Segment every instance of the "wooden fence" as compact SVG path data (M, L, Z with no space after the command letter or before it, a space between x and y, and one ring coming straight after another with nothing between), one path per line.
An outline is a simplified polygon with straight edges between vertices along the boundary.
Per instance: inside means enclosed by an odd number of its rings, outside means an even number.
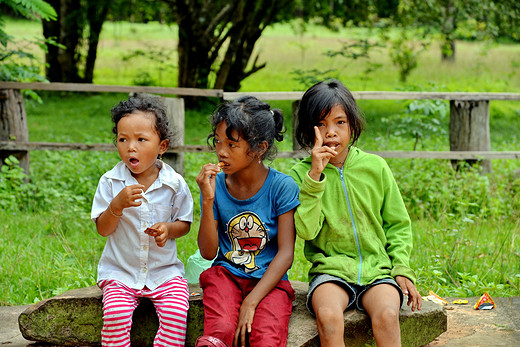
M34 83L0 82L1 119L0 140L0 160L13 153L22 159L23 165L28 172L29 158L29 151L38 150L69 150L114 151L115 147L111 144L58 143L42 142L29 142L25 111L20 91L22 89L81 92L112 92L158 94L172 96L177 98L164 97L164 101L167 105L170 122L182 135L173 141L167 153L171 156L168 160L179 172L184 173L184 152L208 152L207 146L184 145L184 107L182 96L213 97L228 101L244 95L253 95L265 101L278 100L293 100L293 113L303 92L244 92L233 93L206 89L100 85L64 83ZM489 102L497 100L509 100L520 101L520 93L473 93L451 92L403 92L381 91L360 91L352 94L358 100L399 100L434 99L450 101L450 151L375 151L371 152L386 158L424 158L480 161L485 171L491 171L491 159L520 159L520 151L490 151ZM299 158L305 156L306 152L300 151L295 148L292 152L278 152L278 157L286 158L291 157Z

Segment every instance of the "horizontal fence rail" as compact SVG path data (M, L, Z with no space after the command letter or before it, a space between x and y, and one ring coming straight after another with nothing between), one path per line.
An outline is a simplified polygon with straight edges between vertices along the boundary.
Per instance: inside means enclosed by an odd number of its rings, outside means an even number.
M241 96L251 95L263 100L282 100L295 101L300 100L304 93L296 91L290 92L225 92L223 90L211 89L179 88L142 86L100 85L76 83L38 83L0 82L0 90L5 89L22 90L27 89L38 90L78 92L139 93L170 95L178 96L213 97L225 100L233 100ZM520 93L440 92L406 92L384 91L352 91L353 96L358 100L410 100L429 99L448 100L452 102L488 102L492 100L499 100L520 101ZM462 151L455 150L451 151L366 151L387 158L412 158L433 159L466 160L515 159L520 159L520 151L502 151L474 150ZM79 143L64 143L13 141L0 141L0 151L9 152L41 150L70 150L93 151L116 151L114 144L102 143L89 144ZM167 153L197 153L210 152L208 146L172 144ZM295 150L293 151L279 151L278 158L301 158L310 154L306 151Z
M385 158L411 158L434 159L467 160L498 159L520 159L520 151L367 151L365 152L376 154ZM62 143L40 142L22 142L0 141L0 150L8 151L31 150L49 150L66 151L70 150L91 151L104 151L108 152L117 150L114 144L102 143L87 144L83 143ZM166 153L211 153L212 151L209 147L200 145L185 145L181 146L171 146ZM303 158L311 154L310 152L302 150L296 151L278 151L277 158Z
M144 86L132 86L110 85L100 85L81 83L46 83L36 82L32 83L10 82L0 82L0 89L14 89L21 90L26 89L56 91L83 92L99 92L122 93L138 93L161 94L184 96L191 96L214 97L223 98L223 90L213 89L181 88L164 87Z
M510 101L520 100L520 93L501 93L457 92L405 92L383 91L352 91L353 97L357 100L408 100L427 99L450 100L475 101L482 100L512 100ZM303 96L304 92L223 92L223 100L233 100L242 96L251 95L263 100L299 100Z

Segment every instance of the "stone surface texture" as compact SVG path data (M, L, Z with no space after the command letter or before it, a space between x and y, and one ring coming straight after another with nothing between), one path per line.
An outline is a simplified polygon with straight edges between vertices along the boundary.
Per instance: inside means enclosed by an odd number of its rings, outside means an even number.
M20 331L26 340L41 342L64 346L78 346L99 345L102 321L101 290L94 286L70 291L28 307L18 317ZM421 312L412 312L408 306L402 307L400 320L403 346L425 346L447 330L447 316L445 308L432 302L424 302ZM319 339L315 321L305 307L305 300L308 287L306 283L292 282L296 295L289 328L288 346L319 346ZM159 324L151 301L143 300L134 313L131 337L133 345L151 345ZM345 312L345 344L349 346L375 346L369 318L357 310ZM194 346L196 338L202 334L203 320L202 293L198 286L191 285L190 292L194 294L190 298L190 307L188 315L188 326L186 346Z

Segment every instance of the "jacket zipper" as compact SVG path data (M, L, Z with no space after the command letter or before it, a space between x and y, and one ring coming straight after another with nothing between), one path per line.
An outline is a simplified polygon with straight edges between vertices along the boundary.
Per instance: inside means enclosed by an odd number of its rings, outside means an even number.
M359 258L360 259L358 273L358 283L360 286L361 282L361 274L362 264L363 260L361 252L360 247L357 231L349 199L344 178L343 172L341 168L337 168L338 172L339 172L342 183L343 184L344 194L346 198L349 211L351 219L357 247Z

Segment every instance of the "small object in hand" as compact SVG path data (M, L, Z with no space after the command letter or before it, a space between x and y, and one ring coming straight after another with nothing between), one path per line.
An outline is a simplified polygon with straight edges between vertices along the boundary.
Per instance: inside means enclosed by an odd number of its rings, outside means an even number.
M224 162L220 162L216 165L220 168L226 165Z
M150 236L153 236L154 237L158 235L159 234L159 230L151 228L148 228L143 231Z

